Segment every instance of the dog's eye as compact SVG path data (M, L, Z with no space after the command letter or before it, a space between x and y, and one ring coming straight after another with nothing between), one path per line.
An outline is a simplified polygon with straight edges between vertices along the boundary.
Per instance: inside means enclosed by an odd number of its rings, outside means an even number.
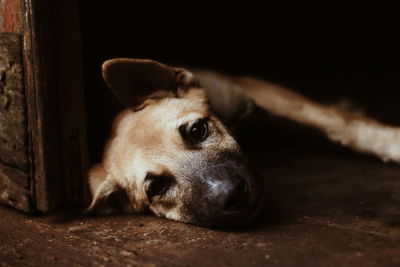
M206 120L199 120L192 125L190 129L190 135L193 139L197 141L201 141L205 139L207 137L208 133L208 125Z
M170 177L164 176L149 175L145 178L150 181L147 188L146 192L149 198L151 198L155 196L161 195L165 193L171 185L172 181Z
M179 131L182 137L186 144L193 148L197 148L197 145L204 141L209 135L210 134L209 127L209 120L208 118L204 118L198 120L193 123L189 124L191 123L184 124L179 127Z

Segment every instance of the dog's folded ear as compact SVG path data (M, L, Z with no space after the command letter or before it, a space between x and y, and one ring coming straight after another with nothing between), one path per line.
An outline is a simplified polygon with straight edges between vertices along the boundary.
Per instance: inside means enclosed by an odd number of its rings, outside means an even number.
M95 165L90 172L89 177L89 181L93 197L91 205L86 209L86 212L91 213L108 214L124 212L131 212L131 207L128 194L117 182L113 177L107 174L101 165Z
M152 60L142 59L116 58L104 62L102 68L102 75L107 84L125 106L134 107L141 103L144 97L153 93L159 90L166 90L175 93L180 89L184 89L193 86L197 84L190 72L184 69L171 67Z

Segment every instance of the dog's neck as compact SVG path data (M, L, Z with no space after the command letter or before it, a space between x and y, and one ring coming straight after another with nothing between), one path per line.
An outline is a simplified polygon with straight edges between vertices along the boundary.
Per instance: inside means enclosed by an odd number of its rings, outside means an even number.
M243 94L242 89L238 87L234 80L229 79L224 76L214 72L203 70L191 70L191 71L199 82L201 86L206 92L213 110L220 119L227 125L232 125L242 117L250 113L254 108L253 102Z

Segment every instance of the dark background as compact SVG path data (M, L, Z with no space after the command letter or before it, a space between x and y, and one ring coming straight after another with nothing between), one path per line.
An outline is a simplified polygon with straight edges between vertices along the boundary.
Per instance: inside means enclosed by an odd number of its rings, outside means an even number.
M119 108L118 103L103 83L100 71L101 65L104 60L115 57L149 58L172 64L210 68L237 75L249 74L274 81L290 87L315 100L327 102L333 102L345 97L366 108L369 115L392 124L400 124L398 103L400 94L398 24L394 7L373 5L343 6L290 5L279 8L266 5L256 6L246 3L219 6L202 2L187 2L180 5L162 4L155 2L150 2L145 6L136 1L117 1L92 4L92 1L81 1L82 37L88 124L88 130L92 160L99 160L100 146L106 139L110 122Z

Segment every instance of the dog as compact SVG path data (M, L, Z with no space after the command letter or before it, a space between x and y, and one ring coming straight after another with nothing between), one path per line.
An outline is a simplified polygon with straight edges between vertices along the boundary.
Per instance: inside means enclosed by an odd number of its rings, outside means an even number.
M385 161L400 162L400 132L398 128L385 125L361 115L347 112L339 108L313 102L290 90L269 82L250 77L234 77L210 71L171 67L152 60L119 58L106 61L101 68L104 80L117 97L127 108L118 115L114 121L110 137L105 147L102 162L92 167L88 175L90 188L93 198L88 210L105 214L116 212L136 213L149 210L158 216L186 223L210 227L239 225L248 222L258 214L263 204L263 184L249 169L241 148L226 125L250 111L254 105L276 115L317 129L333 141L360 152L374 155Z

